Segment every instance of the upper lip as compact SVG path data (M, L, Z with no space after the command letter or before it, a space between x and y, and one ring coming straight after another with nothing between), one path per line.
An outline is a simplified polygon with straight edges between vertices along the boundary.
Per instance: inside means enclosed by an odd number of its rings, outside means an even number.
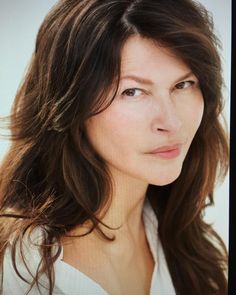
M177 149L180 148L181 144L179 143L177 144L171 145L167 145L156 148L153 150L148 153L153 153L164 152Z

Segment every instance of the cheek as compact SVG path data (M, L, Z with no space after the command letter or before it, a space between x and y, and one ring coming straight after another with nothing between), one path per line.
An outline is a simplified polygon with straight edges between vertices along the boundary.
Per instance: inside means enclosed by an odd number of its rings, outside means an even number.
M204 101L201 93L199 92L193 99L191 102L192 103L186 102L185 106L182 105L181 112L182 119L184 123L185 129L186 127L189 131L190 135L194 136L198 129L201 123L203 115L204 109Z
M121 143L129 142L129 144L134 140L138 138L143 137L143 131L147 123L148 113L141 109L139 104L124 104L120 102L119 103L115 103L112 107L102 114L99 124L102 126L103 132L107 134L111 138L115 141Z
M197 101L196 101L194 106L192 112L190 112L192 116L194 123L196 131L199 127L201 123L203 115L204 109L204 100L201 94L199 98Z
M86 129L89 140L96 151L104 158L113 158L119 156L127 156L129 152L135 144L138 137L141 138L140 134L137 134L137 129L140 132L142 124L135 114L131 112L126 112L113 107L104 111L102 113L90 118L86 126Z

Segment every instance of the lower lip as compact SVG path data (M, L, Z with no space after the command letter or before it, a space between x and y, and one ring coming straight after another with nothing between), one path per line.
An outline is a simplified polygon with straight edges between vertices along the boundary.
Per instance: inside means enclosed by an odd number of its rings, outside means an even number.
M180 155L180 148L176 148L178 149L175 149L167 151L160 152L154 153L150 153L150 155L152 155L156 157L160 157L166 159L171 159L175 158Z

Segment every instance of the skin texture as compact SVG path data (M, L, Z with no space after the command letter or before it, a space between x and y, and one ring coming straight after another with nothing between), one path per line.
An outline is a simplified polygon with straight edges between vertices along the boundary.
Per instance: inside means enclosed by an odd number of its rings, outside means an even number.
M111 105L104 111L88 120L86 126L88 138L95 149L105 160L112 174L114 186L114 192L111 205L105 216L101 220L110 226L115 227L122 226L118 230L112 231L102 226L102 230L107 234L116 234L116 240L112 243L102 240L95 231L81 239L73 239L64 243L64 249L63 260L91 277L112 294L126 294L127 290L126 285L133 286L133 290L128 290L129 294L146 294L149 290L154 263L145 235L142 212L146 191L149 184L160 185L165 185L174 181L180 174L184 160L193 138L201 122L204 106L203 97L196 78L187 66L167 49L159 46L151 40L144 39L139 36L133 36L126 42L122 51L121 70L121 79L117 95ZM160 146L177 144L181 143L181 152L176 158L165 159L147 153ZM143 83L137 82L129 76L141 77L150 81ZM80 235L86 227L80 226L71 233ZM99 267L105 264L103 271Z
M203 97L196 78L187 66L167 49L159 46L152 41L136 35L129 38L125 44L122 52L121 69L121 79L117 96L111 105L103 112L89 119L87 123L87 131L88 137L95 149L106 161L114 179L115 191L111 207L104 221L111 221L114 226L128 221L131 215L140 216L145 195L148 184L165 185L174 181L180 174L184 160L193 138L201 122L204 106ZM177 144L181 143L181 153L177 158L165 159L148 154L153 149L161 146ZM140 83L130 78L123 78L133 75L150 80L152 84ZM139 223L132 221L132 228ZM136 90L126 90L131 88L139 88ZM194 84L187 82L191 80ZM190 73L187 77L183 77Z
M157 46L152 41L136 36L129 39L125 45L122 54L121 77L132 75L143 77L152 81L153 85L138 83L130 79L122 79L117 97L107 109L89 120L87 131L90 141L98 152L107 162L112 171L116 170L130 178L130 182L135 181L144 184L165 185L171 183L179 176L184 159L193 138L200 124L203 112L203 100L201 92L197 85L191 86L190 83L185 83L185 89L177 89L175 84L184 81L180 78L191 71L184 63L175 57L166 49ZM177 143L183 143L181 156L167 161L160 158L154 158L146 153L156 147L166 145L171 145ZM124 90L135 87L142 89L132 93L121 94ZM193 75L186 79L197 82L197 78Z

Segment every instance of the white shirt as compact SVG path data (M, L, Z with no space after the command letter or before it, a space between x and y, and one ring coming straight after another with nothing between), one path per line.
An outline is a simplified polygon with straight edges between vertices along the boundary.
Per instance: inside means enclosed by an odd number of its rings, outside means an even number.
M146 199L143 210L143 217L148 243L155 262L154 270L152 276L150 291L149 295L176 295L166 262L162 247L157 235L157 230L158 224L156 216L148 200ZM54 265L55 275L55 287L52 295L60 294L69 295L110 295L99 284L82 272L61 260L63 256L63 248L60 256L56 261ZM11 262L10 253L8 248L4 258L4 270L3 291L3 295L25 295L29 287L15 272ZM34 274L40 260L40 256L36 247L25 243L24 248L24 252L31 270ZM31 281L32 278L29 273L23 265L19 256L17 259L17 266L20 272ZM36 286L27 294L32 295L41 295ZM46 295L47 293L46 289L42 286L40 286L41 294ZM40 278L40 282L47 284L47 280L45 276Z

